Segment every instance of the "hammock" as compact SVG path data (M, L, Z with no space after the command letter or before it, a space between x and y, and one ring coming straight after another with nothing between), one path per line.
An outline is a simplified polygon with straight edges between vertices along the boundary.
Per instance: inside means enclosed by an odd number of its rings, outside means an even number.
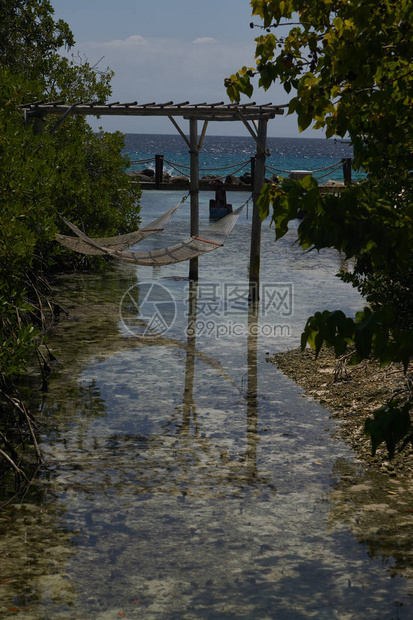
M146 266L159 266L173 264L191 259L206 253L217 249L223 246L226 239L234 227L239 216L247 201L243 205L233 212L208 227L205 234L207 238L195 237L191 237L175 245L159 250L150 251L141 253L120 251L112 248L99 245L96 240L89 238L87 243L90 244L103 253L125 262ZM87 236L82 233L82 238Z
M78 237L56 234L57 241L62 245L77 252L88 255L105 255L107 249L122 250L131 246L143 240L154 233L163 231L171 218L180 205L187 199L186 195L180 202L166 213L153 221L145 227L133 232L127 234L110 237L100 238L90 238L71 222L61 215L61 217L65 223Z

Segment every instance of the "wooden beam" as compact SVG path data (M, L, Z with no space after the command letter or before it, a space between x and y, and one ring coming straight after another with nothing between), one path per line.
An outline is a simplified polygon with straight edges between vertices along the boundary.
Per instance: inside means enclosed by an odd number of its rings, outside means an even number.
M98 102L92 102L84 103L78 102L73 114L80 115L109 116L178 116L185 119L195 118L199 120L238 121L241 113L245 120L258 120L262 118L273 118L279 114L284 114L280 106L266 105L268 106L203 104L192 105L184 103L177 105L165 103L159 104L152 102L139 105L135 102L120 104L102 104ZM66 104L51 103L22 104L19 108L27 110L29 115L34 117L46 114L64 115L71 106Z
M67 110L59 119L51 129L49 134L54 134L55 132L64 121L72 112L76 106L78 104L72 104Z
M168 117L177 130L188 146L191 150L191 143L190 143L180 127L173 117L170 115L168 115Z
M258 133L255 132L246 119L242 112L238 109L237 112L241 120L246 127L256 143L259 151L263 148L265 148L266 150L262 153L264 153L264 156L268 154L268 155L271 154L267 152L267 146L263 147L259 139Z
M199 151L202 147L203 142L206 134L206 132L208 125L209 120L205 120L207 121L204 121L203 130L202 128L201 136L199 142L198 147Z

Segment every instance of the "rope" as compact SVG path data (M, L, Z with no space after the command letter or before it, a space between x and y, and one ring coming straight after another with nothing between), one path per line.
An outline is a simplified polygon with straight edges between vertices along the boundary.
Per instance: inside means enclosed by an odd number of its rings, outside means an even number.
M267 164L266 163L265 169L270 171L273 172L279 172L288 174L292 171L289 170L286 170L280 169L270 166Z
M239 165L239 167L232 171L234 175L244 169L250 162L248 159L247 161L236 164L213 168L199 168L200 172L204 172L226 170L234 169L235 167ZM183 171L185 170L190 170L190 167L182 164L178 164L164 158L164 162L169 165L180 174L188 178L190 176ZM309 172L313 175L318 172L322 172L326 170L334 172L342 166L342 160L329 165ZM280 169L266 164L265 169L271 172L277 173L290 174L291 170ZM155 161L154 157L149 159L139 160L132 160L130 163L134 165L147 163ZM222 179L224 175L216 175ZM322 178L329 173L316 178Z
M233 171L233 175L234 175L244 169L249 163L250 162L246 162L246 163L242 165L237 169ZM219 176L220 179L224 178L224 176ZM219 170L218 168L217 170Z
M343 165L341 159L340 162L336 162L325 167L311 171L308 171L312 174L313 174L324 171L325 170L331 170L331 172L335 171L336 170ZM293 171L289 170L285 170L276 168L267 164L266 167L269 171L275 172L279 172L289 174Z
M221 167L209 168L200 168L200 171L207 171L216 170L216 171L220 170L224 170L233 168L239 165L242 167L238 168L241 169L250 163L250 161L248 160L244 162L242 162L239 164L238 163L231 165Z
M342 165L342 160L339 161L341 162L337 162L328 166L318 169L313 171L313 173L321 172L322 171L327 170L334 167L338 168L339 167Z
M155 161L155 158L149 158L151 159L137 160L132 160L131 159L130 164L135 165L140 164L147 163Z
M180 164L177 165L172 162L168 160L163 160L170 166L179 173L189 179L189 175L182 171L180 168L184 168L188 169L188 167ZM214 171L233 169L237 164L233 164L235 165L215 168L200 168L200 172L213 170ZM247 162L242 163L239 168L232 171L234 175L243 170L249 163L249 161L245 161ZM224 179L224 175L217 175L219 179Z
M189 196L185 195L176 206L150 223L148 225L130 233L111 237L99 238L90 238L62 215L59 215L66 224L76 235L76 237L57 234L56 238L58 242L72 250L88 255L101 255L113 250L119 251L129 247L141 241L154 233L162 231L178 208Z
M241 171L249 162L246 162L246 164L244 164L239 168L233 171L232 175L234 175ZM224 180L226 176L227 175L216 175L217 178L221 180ZM206 169L201 169L204 170ZM212 170L214 170L213 168Z
M178 167L190 170L189 169L191 168L188 166L186 166L182 164L177 164L166 159L164 159L164 162L170 165L179 171L177 167Z
M232 230L234 224L235 226L236 221L232 220L235 223L230 225L230 229L228 226L228 223L234 215L236 216L241 213L245 206L247 206L254 196L251 194L243 204L230 214L218 220L212 224L208 227L205 234L210 237L218 234L223 235L221 234L228 235Z
M195 257L217 249L222 246L234 227L243 207L241 207L229 214L214 224L210 225L205 232L205 237L191 237L179 243L162 249L145 252L121 251L107 247L100 246L89 239L89 243L93 244L95 248L112 257L134 264L150 266L157 266L173 264L191 259Z
M171 162L167 160L164 160L166 164L167 163L169 165L181 175L186 177L189 178L189 175L184 172ZM189 168L186 166L182 166L182 168Z
M340 169L342 164L341 163L337 165L335 169L330 170L326 173L323 175L316 177L315 176L316 180L319 180L327 176L331 173L336 171L336 170Z
M90 238L62 216L63 220L77 235L73 243L73 238L57 234L57 240L63 245L81 253L90 254L105 254L129 263L148 266L167 265L188 260L216 249L222 246L234 227L243 208L251 200L250 196L244 204L233 212L211 225L207 228L205 237L191 237L175 245L162 249L138 253L131 251L123 251L125 245L106 246L108 239L94 239ZM146 230L141 230L142 234L150 234L157 225L155 230L159 230L158 226L162 219L169 218L179 205L178 205L152 223ZM181 204L187 198L186 196L181 200ZM132 244L128 238L128 247ZM136 235L138 231L130 235ZM124 237L120 235L117 239Z
M226 166L218 167L204 168L200 168L199 171L202 172L228 170L236 168L234 171L234 174L240 171L248 165L251 161L247 160L244 162L238 163ZM165 159L163 161L182 174L183 174L182 169L190 170L190 167L182 164L178 164L169 160ZM236 166L240 166L237 169Z

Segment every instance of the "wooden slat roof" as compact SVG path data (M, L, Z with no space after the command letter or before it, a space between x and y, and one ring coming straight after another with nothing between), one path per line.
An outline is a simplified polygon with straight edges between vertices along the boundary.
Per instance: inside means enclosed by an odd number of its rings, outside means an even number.
M283 109L286 105L275 105L271 103L258 105L254 102L245 104L227 104L220 102L210 104L204 103L191 104L187 101L175 104L171 101L164 103L157 103L153 102L140 104L136 101L125 103L116 102L105 104L97 102L81 102L70 105L60 101L49 102L37 101L32 103L24 104L20 106L30 116L43 116L47 114L64 115L129 116L175 116L185 118L195 118L200 120L219 121L251 120L270 119L283 114Z

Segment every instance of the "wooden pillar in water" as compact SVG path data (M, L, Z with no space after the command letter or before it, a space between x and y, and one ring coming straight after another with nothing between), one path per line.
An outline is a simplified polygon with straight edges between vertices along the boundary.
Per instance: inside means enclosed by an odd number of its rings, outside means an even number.
M255 156L250 158L250 166L251 182L252 190L254 187L255 167Z
M250 258L249 285L249 293L250 301L254 302L259 299L260 269L261 224L258 209L258 199L265 180L266 140L267 136L267 119L260 119L258 124L257 151L255 161L253 196L253 207L251 237Z
M191 117L190 122L190 213L190 235L195 237L199 236L199 151L197 129L197 120ZM189 275L189 280L198 281L198 256L190 260Z
M164 156L162 155L157 154L156 156L155 154L155 187L159 189L161 182L162 184L163 176L163 172Z
M342 158L343 170L343 174L345 186L351 184L352 180L352 159L350 158L344 158L343 160Z

